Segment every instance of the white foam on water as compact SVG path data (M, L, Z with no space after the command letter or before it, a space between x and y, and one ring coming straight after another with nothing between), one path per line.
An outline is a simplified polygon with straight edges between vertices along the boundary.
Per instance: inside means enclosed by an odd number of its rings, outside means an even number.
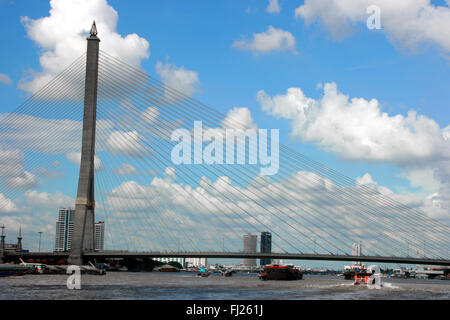
M374 289L378 290L383 289L400 289L400 287L396 286L391 283L383 282L384 283L372 285L368 285L366 286L370 289Z

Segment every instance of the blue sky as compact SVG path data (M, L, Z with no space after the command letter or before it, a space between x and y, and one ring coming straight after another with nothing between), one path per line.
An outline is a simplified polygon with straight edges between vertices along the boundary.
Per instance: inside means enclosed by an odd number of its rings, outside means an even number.
M439 155L434 154L420 159L409 165L391 156L382 160L352 157L347 157L341 152L333 152L333 146L324 147L316 140L292 135L291 127L293 119L280 119L263 110L256 97L261 89L270 96L285 95L288 88L300 88L307 97L318 100L323 96L323 88L317 85L333 82L337 84L338 91L352 98L377 99L383 111L390 117L409 114L410 109L432 120L443 130L450 124L450 81L448 44L428 34L410 46L407 41L416 31L412 30L410 35L393 22L396 8L383 7L381 13L382 30L369 30L366 26L364 12L357 17L345 16L336 22L351 26L352 33L336 37L324 21L326 14L316 11L308 16L295 14L297 8L311 5L308 1L279 1L280 13L267 13L268 1L167 1L109 0L108 4L118 12L117 34L124 36L135 33L150 44L148 59L140 59L142 69L152 76L160 77L156 70L157 61L196 72L199 80L195 87L195 98L225 114L234 107L248 108L256 124L261 128L280 128L280 142L355 179L369 173L373 181L398 193L411 194L424 201L429 194L438 193L442 197L446 189L444 176L440 182L441 188L431 190L399 176L408 172L416 172L426 168L433 172L444 165L431 165ZM0 73L9 76L11 83L0 83L1 113L10 112L19 106L30 93L19 88L19 83L29 76L29 70L42 71L39 59L44 49L31 39L20 17L26 16L34 20L49 16L50 5L48 1L21 0L0 0L0 32L3 44L0 54ZM274 49L268 52L247 49L232 45L237 41L252 40L253 35L266 32L270 26L289 33L296 39L293 48L284 50ZM55 192L59 187L56 182L40 187L39 192ZM445 1L431 1L429 7L441 6L442 10L449 10ZM448 25L436 21L437 27L444 28L443 33L448 33ZM311 24L305 23L308 18L313 19ZM339 24L331 27L339 29Z

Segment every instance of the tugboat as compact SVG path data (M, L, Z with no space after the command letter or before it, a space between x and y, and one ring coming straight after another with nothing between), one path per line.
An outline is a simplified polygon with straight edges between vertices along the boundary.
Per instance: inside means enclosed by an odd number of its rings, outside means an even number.
M354 278L354 285L377 285L377 283L380 287L382 286L381 281L381 272L379 267L375 265L371 265L373 266L370 266L366 269L362 269L362 271L358 272L355 273Z
M353 264L350 266L345 266L345 269L342 275L343 275L345 280L352 280L356 277L354 276L363 277L368 276L369 278L372 274L365 268L364 264Z
M302 280L303 276L302 272L291 265L282 266L274 264L276 265L266 265L263 271L259 275L259 280Z

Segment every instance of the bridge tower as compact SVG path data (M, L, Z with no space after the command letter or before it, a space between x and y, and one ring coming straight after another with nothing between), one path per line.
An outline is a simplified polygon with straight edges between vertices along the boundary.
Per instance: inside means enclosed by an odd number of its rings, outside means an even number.
M75 209L74 226L69 259L69 264L79 265L83 265L83 253L94 251L94 219L95 214L94 185L94 163L95 147L96 125L98 74L99 46L100 40L97 36L97 28L94 20L87 42L84 109L83 126L81 158L80 171Z
M3 263L5 251L5 233L4 231L5 227L3 224L2 227L0 227L2 230L0 238L0 263Z

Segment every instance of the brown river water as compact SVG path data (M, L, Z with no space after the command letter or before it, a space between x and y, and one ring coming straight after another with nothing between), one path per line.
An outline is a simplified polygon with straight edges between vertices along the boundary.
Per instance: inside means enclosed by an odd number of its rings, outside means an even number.
M0 300L69 299L97 299L108 300L112 299L183 300L285 300L326 299L349 300L357 299L370 300L388 299L392 300L431 299L450 300L450 281L438 280L402 279L382 278L382 287L370 289L366 286L355 286L352 282L336 276L321 276L305 275L303 280L293 281L259 281L256 274L236 274L231 277L224 277L219 274L214 274L206 278L199 277L194 273L181 272L177 273L161 273L157 272L143 273L121 272L110 272L104 276L86 275L81 275L81 290L69 290L66 285L69 275L27 275L19 277L0 278Z

